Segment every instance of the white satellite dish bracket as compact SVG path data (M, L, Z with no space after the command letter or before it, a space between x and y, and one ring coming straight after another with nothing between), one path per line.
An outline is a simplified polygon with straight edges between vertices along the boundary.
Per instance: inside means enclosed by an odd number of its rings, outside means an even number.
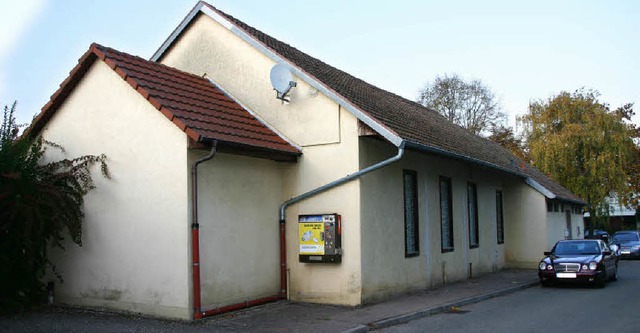
M290 81L289 84L288 88L281 92L275 89L273 90L276 90L276 98L277 98L286 102L290 102L290 100L286 98L286 96L291 89L291 88L296 87L297 83L293 81Z
M277 98L285 102L290 102L287 98L287 95L293 87L296 87L297 83L293 79L290 71L287 65L283 64L277 64L272 67L270 74L271 83L273 87L276 92L276 98Z

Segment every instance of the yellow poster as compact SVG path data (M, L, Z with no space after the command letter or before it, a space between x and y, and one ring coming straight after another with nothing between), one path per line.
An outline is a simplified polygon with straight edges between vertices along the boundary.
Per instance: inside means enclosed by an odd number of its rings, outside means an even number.
M325 223L321 222L304 222L299 224L299 229L300 245L299 252L300 254L317 255L324 255L324 240L322 236L324 231L323 228Z

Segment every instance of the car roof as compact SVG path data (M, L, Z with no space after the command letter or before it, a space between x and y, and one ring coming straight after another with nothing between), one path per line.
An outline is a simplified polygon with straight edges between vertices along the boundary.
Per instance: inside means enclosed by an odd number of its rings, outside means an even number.
M568 240L560 240L556 243L563 243L568 242L566 243L573 242L600 242L603 240L597 239L572 239Z

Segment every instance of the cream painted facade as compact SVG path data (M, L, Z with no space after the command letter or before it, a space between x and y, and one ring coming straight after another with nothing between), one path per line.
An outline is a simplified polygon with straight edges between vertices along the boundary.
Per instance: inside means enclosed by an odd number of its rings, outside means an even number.
M88 154L105 154L112 179L103 179L96 170L94 177L96 188L85 197L85 213L82 248L69 243L64 252L55 251L52 258L65 283L56 282L56 300L68 303L114 308L163 316L187 319L191 317L189 252L187 138L185 134L154 108L103 62L97 60L41 133L43 137L64 147L65 155L53 148L47 150L49 158L72 157Z
M418 152L409 152L402 160L386 168L365 176L361 179L362 237L363 302L377 301L399 293L425 289L498 270L505 266L505 245L497 242L495 191L502 190L507 197L505 183L516 180L479 167ZM416 171L418 185L418 198L420 254L414 257L405 257L403 185L403 170ZM449 177L452 181L454 251L442 253L441 246L439 176ZM478 204L479 247L469 248L467 196L467 182L476 184ZM393 146L375 140L363 138L361 142L361 164L365 166L394 154ZM506 221L505 228L509 228L512 221Z
M289 207L286 211L287 294L290 300L353 306L386 299L394 295L430 288L509 267L535 268L544 250L564 235L564 215L546 212L545 196L525 183L522 178L480 165L408 149L402 159L386 167ZM59 299L73 303L116 308L167 317L193 318L193 289L191 259L191 166L209 151L189 148L187 136L102 62L96 62L43 131L45 138L63 145L71 156L106 153L113 180L96 177L97 188L86 197L85 246L79 249L70 245L64 255L56 257L66 282L55 290ZM198 193L202 311L209 309L275 295L280 291L279 208L287 200L396 155L399 148L381 139L361 136L356 116L299 77L287 103L277 99L268 77L275 61L205 14L198 14L161 58L162 63L200 76L204 75L304 154L294 163L220 153L199 167ZM336 213L342 215L342 262L338 264L299 263L298 257L298 215ZM403 183L403 170L415 170L418 183L419 255L405 258ZM442 253L441 246L439 180L442 175L452 180L454 251ZM469 248L467 183L477 185L479 247ZM496 190L503 193L504 243L497 243ZM581 217L572 216L572 227L583 229Z
M505 199L505 204L513 207L516 211L509 213L514 215L506 218L512 219L516 222L511 229L506 230L505 238L509 237L513 238L507 249L507 261L511 267L535 269L541 258L544 251L549 251L558 240L565 239L568 235L567 230L567 213L569 216L572 233L570 238L583 238L584 226L582 214L573 213L569 210L558 212L547 212L547 206L545 197L531 187L525 186L516 186L512 197ZM516 218L521 215L520 219Z
M272 226L277 232L279 207L284 201L359 170L357 119L334 102L301 80L296 79L298 86L291 91L289 104L276 99L269 78L270 70L276 63L261 53L207 16L201 15L183 35L178 43L166 53L161 62L167 65L198 75L204 74L269 125L303 149L303 154L294 165L285 166L282 188L271 195L279 195L279 203L273 205L268 213L273 215ZM288 294L292 300L347 305L357 305L361 303L360 237L360 206L358 182L354 181L291 207L287 210L286 229L287 247L289 286ZM344 253L341 265L320 265L299 263L297 242L298 234L297 215L340 212L343 222L343 245ZM204 234L201 243L209 242ZM278 262L273 267L278 268Z
M203 307L207 309L240 302L244 300L272 296L279 290L279 274L278 213L277 208L280 203L282 189L283 165L272 161L226 154L217 154L213 159L200 165L199 170L199 197L200 249ZM206 155L209 151L189 151L189 165Z

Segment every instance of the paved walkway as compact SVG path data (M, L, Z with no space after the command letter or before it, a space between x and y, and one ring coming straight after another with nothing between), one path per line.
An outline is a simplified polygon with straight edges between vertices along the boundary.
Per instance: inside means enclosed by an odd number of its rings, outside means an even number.
M9 318L0 318L0 331L59 332L82 332L86 331L101 332L241 332L365 332L410 321L414 319L442 312L459 311L459 307L533 286L539 284L535 270L504 270L499 272L460 282L454 283L438 288L397 298L381 303L354 308L282 301L205 319L198 322L184 322L163 320L89 310L60 308L46 308L42 310Z

